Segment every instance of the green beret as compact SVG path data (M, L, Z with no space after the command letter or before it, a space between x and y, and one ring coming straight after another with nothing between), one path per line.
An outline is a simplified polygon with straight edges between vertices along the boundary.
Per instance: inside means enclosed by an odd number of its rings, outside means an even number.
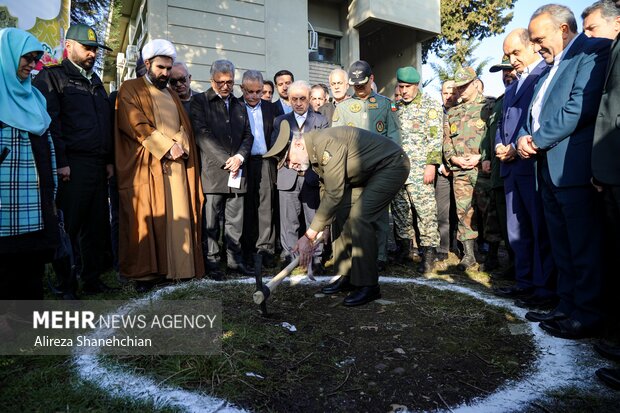
M408 66L406 67L402 67L397 70L397 81L412 84L418 84L420 81L420 74L414 67Z

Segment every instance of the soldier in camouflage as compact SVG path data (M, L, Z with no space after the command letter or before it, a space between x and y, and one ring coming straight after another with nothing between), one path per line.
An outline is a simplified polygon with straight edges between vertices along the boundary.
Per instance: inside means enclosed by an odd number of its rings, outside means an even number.
M421 246L420 250L422 258L417 270L424 273L432 271L435 258L435 250L439 245L440 238L437 221L437 211L433 184L435 179L437 167L441 163L442 153L442 109L441 104L419 90L420 75L414 67L404 67L397 70L398 89L401 94L401 99L397 104L402 146L410 161L411 169L405 184L395 197L392 206L396 238L402 251L409 251L411 242L415 237L413 222L413 211L416 213Z
M461 270L465 270L476 263L474 252L474 241L478 238L478 233L474 215L475 191L480 170L481 155L480 146L487 129L488 121L495 102L493 98L486 98L478 92L474 80L478 77L471 67L465 67L458 70L455 74L455 88L459 96L459 104L449 110L448 115L448 123L449 133L445 136L443 144L444 156L454 174L453 188L455 197L458 220L458 239L463 243L464 255L457 267Z
M373 91L371 87L374 79L370 65L364 61L355 61L349 69L349 84L354 88L354 96L340 103L335 109L332 120L332 126L351 126L367 130L385 136L400 145L400 134L396 112L396 105L388 98ZM383 271L387 261L387 245L389 230L389 217L387 207L379 225L380 229L377 235L379 247L378 260L379 271ZM337 236L338 226L336 222L332 225L333 237Z

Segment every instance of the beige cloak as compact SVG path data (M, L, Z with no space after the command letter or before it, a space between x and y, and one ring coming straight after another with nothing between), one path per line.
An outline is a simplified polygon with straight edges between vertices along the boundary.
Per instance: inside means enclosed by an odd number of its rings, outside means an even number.
M115 138L115 155L119 194L119 259L120 273L130 278L141 279L150 279L157 275L165 275L169 278L177 278L177 274L169 274L169 264L168 259L170 247L180 249L180 245L167 246L168 222L175 212L170 209L170 194L166 194L166 179L162 165L166 160L165 155L175 142L187 139L189 156L185 160L185 169L191 226L188 230L194 264L194 275L201 277L205 274L201 245L201 231L203 194L200 183L199 158L189 119L177 95L168 88L179 113L181 127L187 136L180 140L180 135L170 136L157 129L153 100L145 78L125 81L120 88L117 99Z

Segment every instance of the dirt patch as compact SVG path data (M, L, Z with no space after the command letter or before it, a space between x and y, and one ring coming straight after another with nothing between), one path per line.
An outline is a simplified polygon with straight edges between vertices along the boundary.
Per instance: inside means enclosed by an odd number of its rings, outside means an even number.
M346 308L341 305L343 296L325 296L318 294L318 288L284 285L269 299L269 318L262 317L250 300L254 286L234 284L200 287L173 293L172 299L210 298L223 300L223 353L217 356L153 357L122 358L119 362L168 384L206 392L253 411L305 412L344 411L385 411L402 406L418 411L451 406L492 392L508 380L522 377L535 355L533 344L527 334L520 334L519 322L509 313L460 294L410 284L382 285L383 300L358 308ZM284 327L283 322L295 326L296 332Z

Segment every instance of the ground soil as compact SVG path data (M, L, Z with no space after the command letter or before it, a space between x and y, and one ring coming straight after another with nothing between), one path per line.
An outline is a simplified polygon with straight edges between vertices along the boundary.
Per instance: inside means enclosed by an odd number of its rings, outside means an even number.
M529 335L511 335L509 324L523 324L506 311L456 293L410 284L382 284L383 300L356 309L342 306L343 295L329 296L318 294L319 287L283 284L268 301L269 317L263 317L251 300L255 286L239 284L211 286L192 288L171 298L209 298L222 300L223 309L223 353L215 356L139 357L108 361L124 364L173 385L207 392L253 411L288 412L388 411L403 408L426 411L455 405L491 393L508 380L522 378L536 355ZM297 329L293 333L281 324L288 323Z

